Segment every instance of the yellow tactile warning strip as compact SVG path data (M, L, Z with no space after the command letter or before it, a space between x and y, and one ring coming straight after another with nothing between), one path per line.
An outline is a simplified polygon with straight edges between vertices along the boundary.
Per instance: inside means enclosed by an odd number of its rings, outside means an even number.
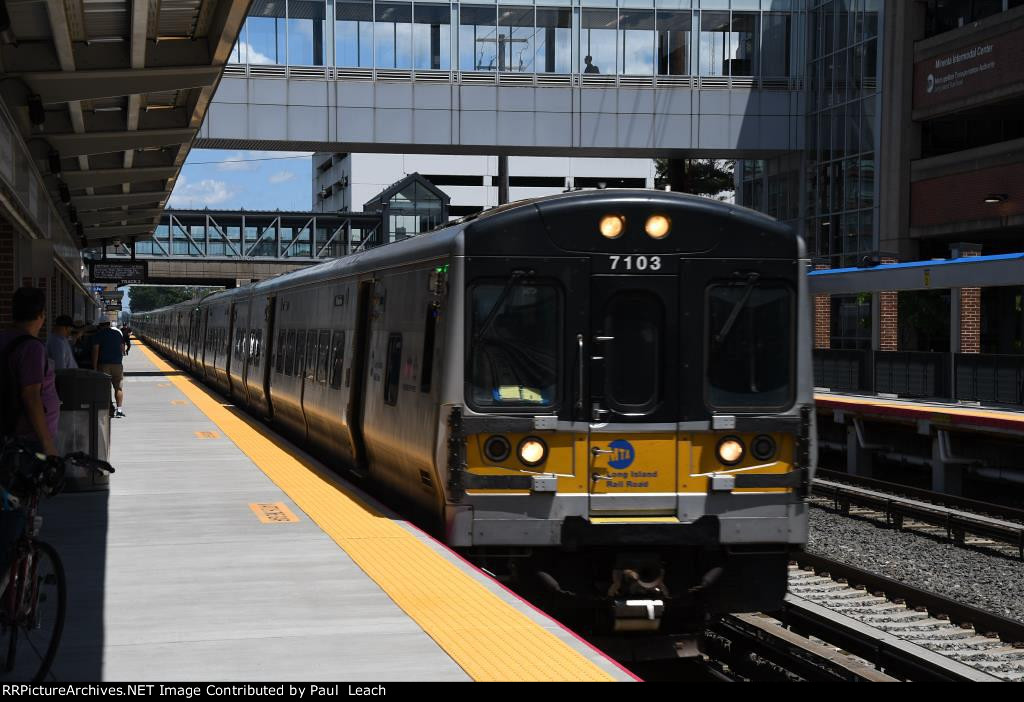
M293 456L276 444L269 433L238 410L232 411L186 376L171 376L171 381L231 440L374 580L469 676L478 681L612 681L614 677L490 591L453 563L441 557L413 534L320 473L318 468ZM161 372L174 369L145 346L139 345Z
M815 400L821 402L829 402L892 408L931 412L937 415L944 415L989 418L1024 423L1024 414L1018 412L928 404L909 401L890 401L883 398L866 397L825 394L815 394Z
M249 506L262 523L292 523L300 521L284 503L251 503Z

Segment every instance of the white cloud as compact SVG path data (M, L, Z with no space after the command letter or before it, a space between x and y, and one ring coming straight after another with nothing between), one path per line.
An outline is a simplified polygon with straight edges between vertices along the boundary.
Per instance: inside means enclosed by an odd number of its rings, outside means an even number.
M217 170L222 171L252 171L259 168L260 164L249 159L242 155L235 155L227 158L216 166Z
M292 180L296 177L295 173L287 171L280 171L269 177L269 182L273 184L280 184Z
M275 64L276 61L258 51L250 44L246 42L239 42L240 51L240 55L243 61L246 61L250 64Z
M205 179L194 183L189 181L185 175L179 175L167 206L174 208L201 208L221 204L235 195L234 191L228 187L227 183L219 180Z

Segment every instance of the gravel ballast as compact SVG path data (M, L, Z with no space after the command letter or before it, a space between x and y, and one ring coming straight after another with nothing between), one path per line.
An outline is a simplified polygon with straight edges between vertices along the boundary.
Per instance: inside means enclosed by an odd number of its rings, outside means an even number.
M906 531L896 531L872 521L842 516L823 508L812 506L810 510L810 531L807 550L880 575L946 596L1000 615L1024 621L1024 562L957 546Z

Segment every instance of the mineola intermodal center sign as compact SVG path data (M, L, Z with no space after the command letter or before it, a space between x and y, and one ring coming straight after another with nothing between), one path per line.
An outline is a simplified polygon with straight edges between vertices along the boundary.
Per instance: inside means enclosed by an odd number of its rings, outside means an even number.
M1012 31L952 49L945 50L916 63L914 71L914 110L933 108L1019 83L1024 83L1024 27Z

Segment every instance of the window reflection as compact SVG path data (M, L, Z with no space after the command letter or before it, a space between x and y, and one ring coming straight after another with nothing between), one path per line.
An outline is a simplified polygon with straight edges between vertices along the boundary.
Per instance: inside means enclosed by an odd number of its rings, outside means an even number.
M460 69L466 71L495 71L497 66L496 6L489 7L463 6L460 10L460 20L459 37Z
M620 10L619 25L621 36L622 56L621 67L624 74L651 75L654 69L654 12L649 10Z
M699 70L701 76L753 76L757 74L756 55L759 19L757 13L733 12L711 12L703 11L701 15L701 25L699 50L700 58Z
M777 13L766 13L764 17L763 41L761 55L761 60L763 69L762 74L766 77L790 77L790 57L792 49L790 45L792 19L789 15Z
M580 69L582 73L593 74L607 73L614 74L620 70L617 53L617 14L616 10L583 9L581 13L580 46Z
M244 48L245 60L250 64L284 64L286 57L286 4L284 0L254 0L246 24L248 44Z
M413 41L414 68L421 69L450 70L451 26L450 28L451 12L449 4L434 4L416 3L414 10Z
M567 9L538 8L536 12L536 71L547 73L571 73L571 11Z
M689 11L659 11L657 13L658 43L658 74L663 75L690 75L690 60L689 56L690 36L692 25L692 17Z
M498 13L498 71L533 72L534 52L534 8L530 7L500 6Z
M320 66L324 65L325 21L326 7L324 0L288 0L288 62L293 65L307 65Z
M376 19L374 32L376 64L377 68L410 68L412 64L412 5L405 3L388 3L376 2Z
M373 45L372 37L373 25L372 2L368 0L349 0L345 2L337 2L335 9L336 20L335 33L335 61L337 66L352 67L372 67L373 63L372 49Z

